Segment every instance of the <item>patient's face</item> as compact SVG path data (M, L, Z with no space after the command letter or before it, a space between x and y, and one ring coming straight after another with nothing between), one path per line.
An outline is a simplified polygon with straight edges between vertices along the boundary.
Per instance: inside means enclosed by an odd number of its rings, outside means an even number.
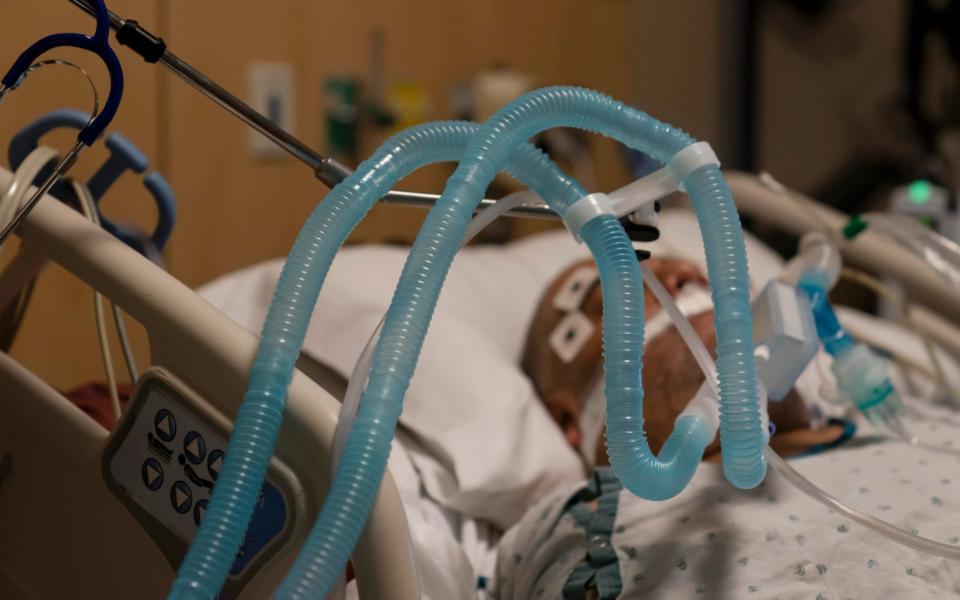
M580 308L595 324L594 333L578 356L570 363L563 363L550 347L548 337L564 314L553 307L552 299L572 272L585 264L592 264L589 260L570 266L547 288L528 335L524 358L524 368L533 381L544 404L572 446L579 446L581 438L579 423L585 400L602 374L602 299L598 285ZM673 428L674 422L703 382L702 372L677 331L671 327L645 345L643 374L645 430L652 450L658 453ZM779 432L772 441L774 448L789 453L833 439L839 434L836 430L812 432L807 408L796 393L791 393L783 402L770 402L770 417ZM706 277L690 261L651 258L647 264L667 290L675 297L689 284L707 285ZM709 349L715 349L715 335L712 311L690 316L691 324ZM648 320L662 309L655 297L645 290L645 315ZM714 440L705 453L708 458L717 454L720 441ZM606 455L602 437L596 456L605 461Z

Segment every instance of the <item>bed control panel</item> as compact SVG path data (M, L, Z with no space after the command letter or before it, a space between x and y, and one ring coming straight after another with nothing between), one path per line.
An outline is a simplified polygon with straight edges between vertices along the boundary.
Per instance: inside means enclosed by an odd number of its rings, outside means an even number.
M170 375L159 369L153 369L142 377L120 426L111 438L103 457L103 471L109 487L125 504L154 539L174 566L178 565L203 518L225 457L228 435L222 419L211 413L208 405ZM231 597L230 589L237 591L249 576L277 550L289 535L295 506L293 500L294 482L285 480L282 470L272 465L246 536L233 564L223 597Z

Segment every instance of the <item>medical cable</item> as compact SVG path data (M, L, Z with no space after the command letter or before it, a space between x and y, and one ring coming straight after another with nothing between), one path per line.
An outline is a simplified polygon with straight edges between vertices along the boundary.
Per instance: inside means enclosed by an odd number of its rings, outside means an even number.
M42 146L33 151L21 164L7 185L0 200L0 225L9 221L26 199L31 184L45 167L59 157L53 148ZM22 288L4 311L5 321L2 325L2 350L8 351L16 337L25 315L27 306L35 288L35 278L31 278L29 282Z
M119 421L122 410L120 403L116 376L108 340L102 295L94 289L94 304L96 325L102 360L106 377L111 409L115 423ZM85 185L75 180L68 180L79 202L81 210L86 218L99 227L100 223L96 206L92 196Z
M0 226L10 220L28 196L31 185L43 169L57 159L57 151L47 146L38 146L22 163L9 183L0 202ZM131 379L131 384L136 381L136 371L132 347L119 308L111 302L113 314L121 347ZM3 332L11 343L22 320L27 302L35 284L35 279L31 279L15 301L18 306L17 315L10 324L11 329ZM94 222L99 224L99 215L94 205Z
M772 468L801 492L845 517L870 529L894 542L925 553L952 560L960 560L960 547L922 537L855 508L829 494L794 469L768 445L763 448L768 462ZM659 301L665 309L669 306L674 307L668 311L677 329L693 327L679 308L674 297L668 293ZM705 378L709 378L714 369L708 364L697 361ZM705 350L705 346L698 336L690 338L684 337L684 341L691 340ZM703 351L690 348L695 356Z
M441 201L431 210L407 260L372 362L373 368L344 457L344 467L338 472L311 535L279 591L282 598L319 597L331 587L359 536L384 471L390 443L408 385L444 278L483 192L514 147L540 131L557 126L571 126L609 135L668 164L695 142L689 136L607 96L583 88L552 87L525 94L499 111L472 137L463 159L447 183ZM679 419L658 457L651 453L642 429L643 291L634 249L616 216L603 210L576 231L594 255L598 267L604 299L604 332L608 454L620 481L633 493L649 499L667 499L683 489L699 466L703 450L712 438L708 424L695 416ZM735 486L749 488L761 483L766 469L762 449L766 436L762 423L756 369L753 359L746 256L739 218L720 170L713 162L680 176L691 198L702 229L715 307L721 401L720 435L726 448L724 473ZM564 213L582 198L591 202L597 199L568 193L557 197L545 196L556 211Z
M904 216L893 216L876 212L863 214L861 218L871 230L884 234L903 248L925 261L927 265L943 279L960 291L960 246L920 225L915 219Z
M840 247L848 241L842 234L839 229L830 225L811 204L806 198L793 192L775 179L773 175L766 171L761 171L756 177L764 187L777 194L786 198L792 202L814 221L818 229L829 237L835 246Z
M468 143L477 130L477 124L461 122L440 122L410 128L391 137L349 177L333 189L307 219L283 268L263 329L247 392L237 415L224 462L205 516L179 569L170 598L211 598L219 592L246 531L269 464L283 412L287 390L315 302L335 255L349 234L383 194L400 179L423 165L461 158ZM541 152L528 144L521 144L513 150L507 170L544 197L560 196L569 188L569 195L581 196L585 193L576 182L566 176ZM357 538L343 542L343 558L324 588L331 586L344 566ZM364 501L376 494L380 479L363 483L365 490L361 495ZM393 426L380 443L388 452ZM345 454L344 466L356 470L355 460ZM349 524L358 536L363 522Z

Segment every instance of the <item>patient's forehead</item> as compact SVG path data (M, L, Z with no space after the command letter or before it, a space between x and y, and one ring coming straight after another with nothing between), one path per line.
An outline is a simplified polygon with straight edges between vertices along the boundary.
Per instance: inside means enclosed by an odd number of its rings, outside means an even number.
M565 363L552 351L548 342L549 337L567 313L554 305L557 296L565 291L565 285L576 272L584 267L594 267L593 259L585 259L570 264L554 278L541 298L527 344L525 362L553 386L564 382L580 385L584 380L592 378L600 364L602 348L602 332L601 328L603 307L602 294L599 284L595 284L580 303L579 310L595 323L595 330L592 337L573 361ZM674 274L700 270L691 262L682 259L662 258L650 258L646 264L662 282ZM645 290L647 316L659 306L648 290Z

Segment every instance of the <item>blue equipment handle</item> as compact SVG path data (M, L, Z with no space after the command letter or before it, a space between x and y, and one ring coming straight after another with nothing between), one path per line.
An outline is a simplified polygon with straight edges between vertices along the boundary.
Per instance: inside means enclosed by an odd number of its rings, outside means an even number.
M11 168L15 170L38 145L41 137L56 129L66 127L77 129L83 129L89 121L89 117L81 111L73 109L58 109L46 114L22 129L11 140L8 153ZM107 138L106 145L112 155L89 180L88 185L95 200L99 200L110 186L127 170L142 173L149 167L148 158L128 140L120 134L114 133ZM69 197L65 192L66 188L64 182L58 182L50 193L61 199ZM49 169L39 175L41 180L49 173Z
M110 80L110 91L103 109L89 124L85 124L78 135L78 140L87 146L91 146L106 129L112 121L119 107L123 92L124 78L120 62L116 54L109 45L109 16L104 0L93 0L97 21L96 30L93 37L77 33L63 33L50 35L39 40L24 51L2 79L2 84L12 89L16 87L32 64L43 54L52 49L59 47L75 47L95 54L103 61L108 71Z
M174 195L171 187L163 176L157 172L153 172L144 179L144 184L151 193L156 203L158 211L158 221L153 233L148 238L157 251L162 251L172 233L175 222L176 206ZM136 230L125 226L113 223L101 218L101 223L106 230L135 250L149 258L151 254L143 243L144 236Z
M87 185L95 201L99 202L107 190L128 170L137 173L144 173L149 166L149 160L133 143L119 133L114 133L107 137L105 144L111 156L105 161L91 178ZM8 153L11 168L15 170L38 145L42 136L56 129L64 127L83 129L89 121L88 116L81 111L73 109L58 109L46 114L21 130L11 140ZM149 237L158 250L162 250L169 238L175 222L175 198L171 187L159 173L153 173L144 178L144 185L150 192L157 206L158 220L154 231ZM101 215L102 227L141 253L146 253L142 241L143 235L128 227L113 222ZM61 181L50 192L62 200L71 197ZM49 173L49 168L38 176L43 180Z

